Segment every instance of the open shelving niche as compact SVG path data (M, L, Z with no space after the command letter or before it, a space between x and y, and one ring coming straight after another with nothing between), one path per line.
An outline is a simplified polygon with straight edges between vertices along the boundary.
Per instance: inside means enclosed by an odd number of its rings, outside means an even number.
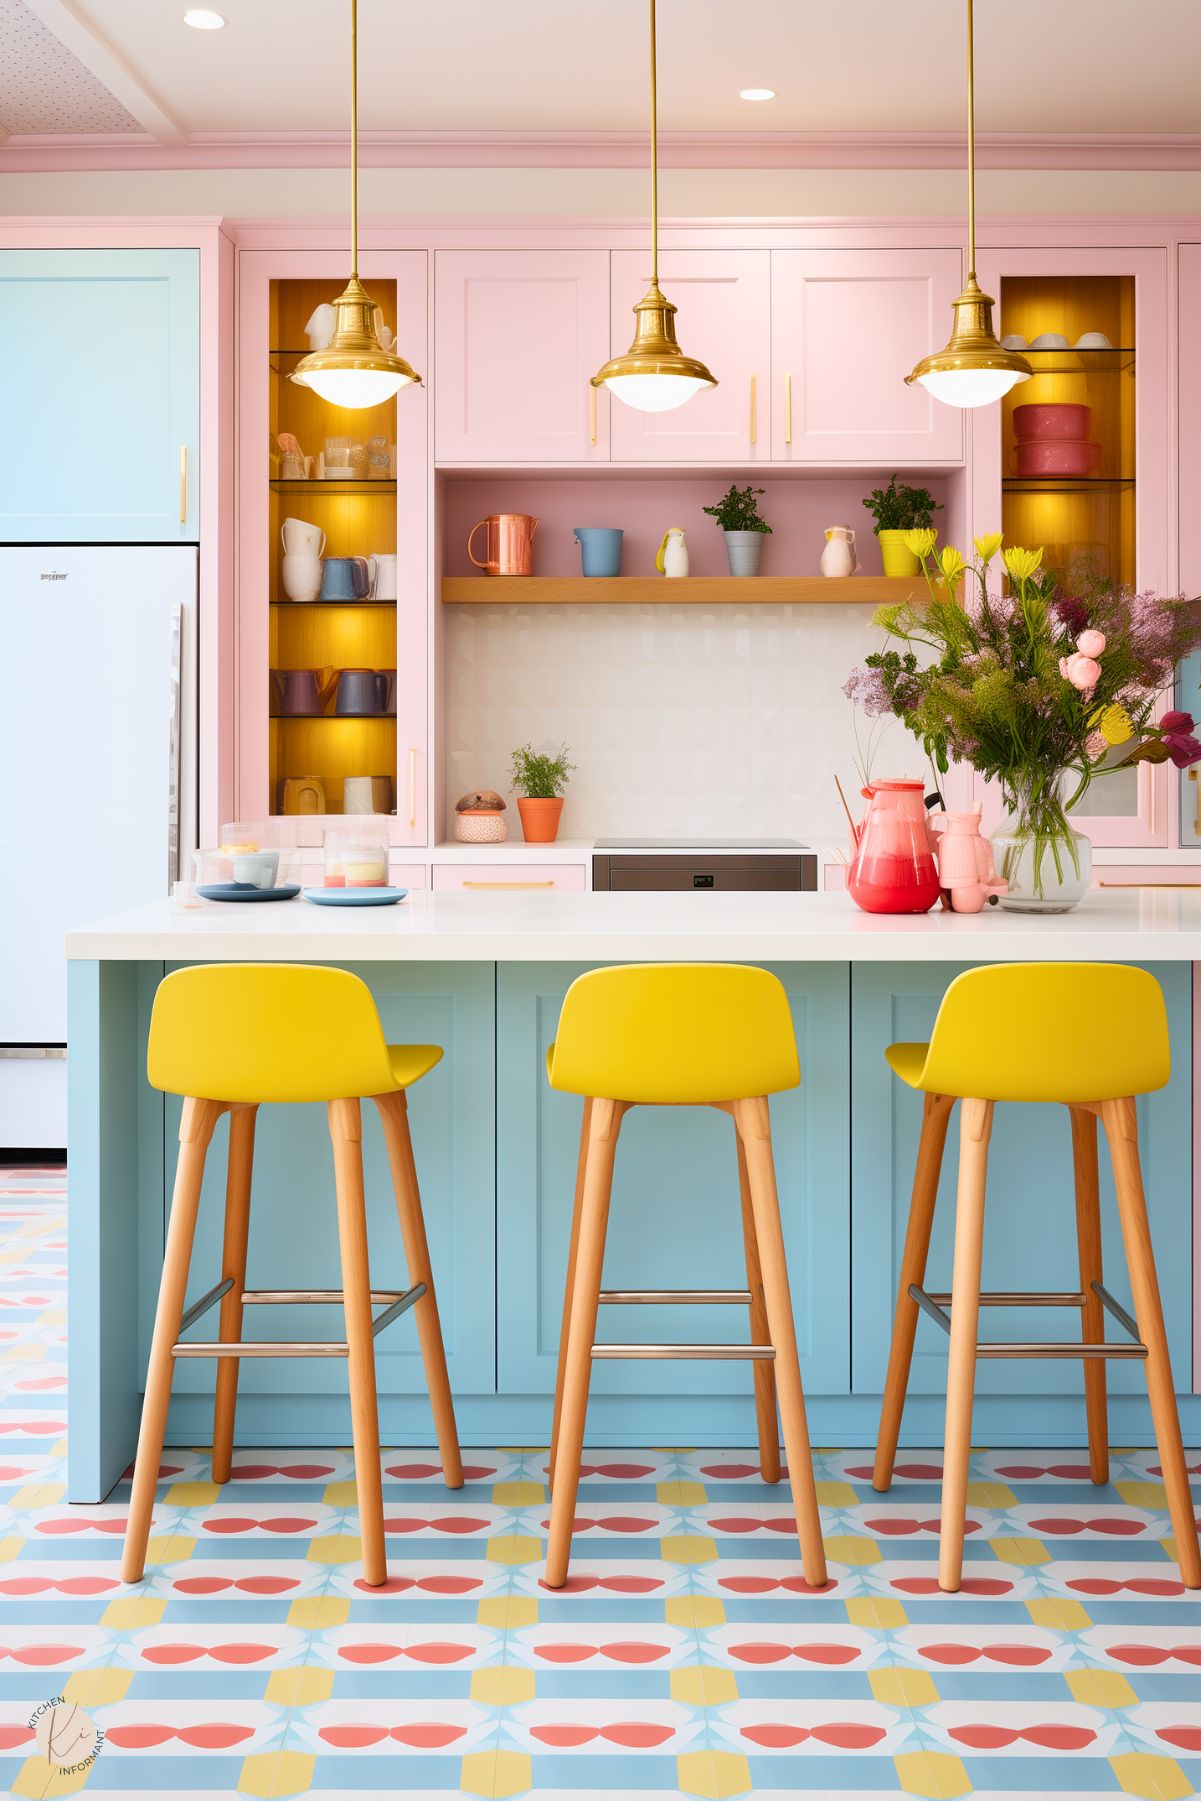
M281 577L283 520L296 514L326 531L326 556L394 553L397 548L397 480L279 479L274 461L268 468L270 669L397 668L397 601L290 602L284 594ZM324 787L327 814L341 814L345 777L386 774L397 794L397 721L395 715L359 716L337 715L332 694L318 716L277 718L269 690L269 802L272 815L283 813L283 785L288 777L318 778ZM369 410L341 409L286 379L306 351L273 348L304 342L304 326L315 307L331 300L329 280L282 279L271 282L269 367L271 450L280 431L292 432L308 455L320 451L326 436L348 435L360 443L377 434L396 440L396 399ZM389 324L396 319L396 283L376 279L371 292Z

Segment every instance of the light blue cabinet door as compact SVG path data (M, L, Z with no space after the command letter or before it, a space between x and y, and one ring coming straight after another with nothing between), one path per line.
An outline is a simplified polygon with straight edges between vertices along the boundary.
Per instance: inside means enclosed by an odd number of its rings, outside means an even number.
M1175 779L1178 786L1180 799L1180 840L1183 845L1201 845L1201 765L1195 765L1191 769L1177 773ZM1201 652L1194 652L1182 661L1177 674L1175 705L1197 717L1201 717Z
M582 966L514 964L498 968L498 1384L501 1394L547 1394L554 1388L582 1103L548 1087L545 1062L566 990ZM847 1392L849 1381L848 971L842 964L778 968L788 992L804 1071L800 1089L771 1099L778 1182L804 1381L810 1394ZM711 1109L642 1107L626 1116L618 1143L604 1282L612 1288L742 1287L745 1281L735 1140L731 1119ZM738 1362L636 1363L601 1361L592 1370L593 1395L751 1395L748 1367ZM748 1324L743 1308L605 1307L598 1336L619 1342L746 1341Z
M858 964L852 972L853 1282L854 1301L853 1382L855 1393L876 1395L882 1390L922 1112L922 1097L894 1078L882 1055L889 1042L928 1040L942 993L961 970L944 964ZM984 1289L1074 1291L1078 1286L1070 1120L1062 1106L1005 1104L996 1109L989 1156L983 1271ZM1191 1350L1191 967L1182 964L1148 965L1164 988L1172 1036L1173 1074L1168 1088L1138 1101L1141 1157L1169 1342L1178 1388L1187 1393ZM1023 1395L1083 1395L1082 1366L1078 1361L989 1360L977 1364L977 1394L1014 1397L1012 1428L1021 1431ZM947 1141L926 1279L928 1291L950 1290L955 1211L959 1113L956 1107ZM980 1338L1041 1340L1079 1336L1079 1313L1073 1310L995 1308L981 1310ZM1105 1284L1127 1308L1132 1307L1104 1133L1099 1134ZM947 1339L934 1323L920 1319L908 1392L945 1394ZM1146 1393L1143 1369L1134 1362L1109 1362L1107 1383L1113 1393ZM1121 1020L1105 1020L1098 1029L1121 1033ZM1121 1329L1109 1321L1107 1336L1121 1337Z
M495 1391L494 1224L494 976L491 964L386 964L350 966L372 989L388 1042L438 1043L446 1055L409 1096L410 1124L453 1391L484 1396ZM257 1122L247 1281L251 1287L337 1288L341 1286L331 1151L324 1106L263 1106ZM387 1159L376 1107L363 1102L363 1145L372 1285L393 1289L406 1287L405 1261ZM269 1360L245 1359L238 1379L241 1396L280 1396L281 1416L303 1444L305 1396L345 1396L347 1371L341 1359ZM189 1303L204 1294L219 1277L228 1125L221 1121L209 1152L188 1292ZM163 1219L174 1179L180 1103L169 1097L166 1107L165 1173L161 1205L147 1209L144 1232L140 1368L145 1368L162 1252ZM380 1395L426 1392L414 1322L406 1315L375 1340ZM272 1307L247 1309L245 1336L308 1339L345 1337L340 1307ZM179 1396L212 1392L215 1363L179 1359L173 1387ZM192 1328L192 1337L215 1337L216 1310Z
M4 430L0 438L0 542L195 542L199 535L199 251L179 250L0 251L0 393L3 397ZM181 506L181 460L186 456L186 489Z

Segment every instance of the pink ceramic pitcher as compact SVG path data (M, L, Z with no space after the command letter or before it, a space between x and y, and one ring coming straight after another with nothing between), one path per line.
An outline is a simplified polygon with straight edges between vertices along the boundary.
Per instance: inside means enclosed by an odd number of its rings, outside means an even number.
M933 830L941 832L937 852L939 879L945 898L952 910L963 913L977 913L993 897L1007 892L1007 881L997 878L991 845L981 831L982 804L978 804L970 812L937 814L929 821Z
M856 829L855 851L848 874L847 887L856 904L869 913L924 913L939 899L940 885L934 855L934 840L928 826L923 783L915 780L887 780L873 783L862 791L869 804L863 823Z

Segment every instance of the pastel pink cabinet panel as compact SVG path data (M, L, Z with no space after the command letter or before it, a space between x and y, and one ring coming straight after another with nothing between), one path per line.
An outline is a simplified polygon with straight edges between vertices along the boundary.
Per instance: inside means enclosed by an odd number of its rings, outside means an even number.
M659 280L667 298L677 306L676 330L683 351L708 365L718 385L700 392L678 409L659 414L639 412L614 398L611 412L612 454L614 462L739 463L769 460L771 453L770 406L770 276L769 251L673 251L660 256ZM611 337L616 351L626 351L634 335L634 307L646 292L650 278L650 251L613 253Z
M505 863L472 865L456 864L434 864L432 875L432 886L435 892L513 890L582 892L587 888L587 871L583 865L557 864L542 865Z
M962 412L938 403L920 386L905 386L904 377L920 358L945 342L951 327L951 305L961 286L961 255L954 249L898 250L771 251L772 387L772 457L776 461L886 464L963 463L964 433Z
M435 261L435 458L441 463L582 463L608 460L608 394L592 388L589 379L609 357L609 257L606 251L513 251L438 252Z

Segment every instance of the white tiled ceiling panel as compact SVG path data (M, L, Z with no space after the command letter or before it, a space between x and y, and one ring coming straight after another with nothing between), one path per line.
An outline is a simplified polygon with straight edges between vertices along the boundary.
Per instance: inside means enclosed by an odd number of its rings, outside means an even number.
M141 129L137 121L118 103L98 79L49 31L21 0L0 0L0 124L8 133L67 134L134 133Z

